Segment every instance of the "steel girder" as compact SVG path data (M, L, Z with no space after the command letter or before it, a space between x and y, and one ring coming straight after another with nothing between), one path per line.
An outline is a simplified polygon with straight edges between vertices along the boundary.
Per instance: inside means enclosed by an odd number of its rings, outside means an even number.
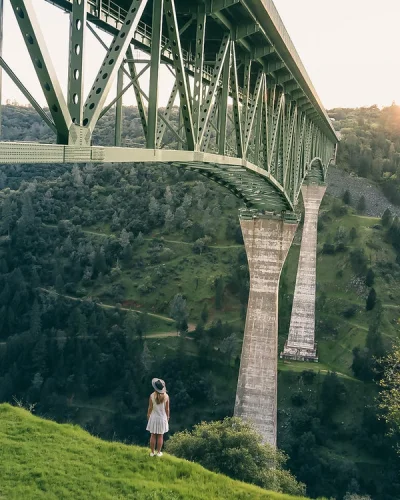
M299 85L271 44L255 45L251 41L266 34L253 16L237 25L224 15L224 11L242 2L221 0L200 4L190 11L190 17L181 15L173 0L155 0L146 8L147 0L126 0L127 10L111 0L100 3L96 0L52 0L71 13L71 33L68 95L65 99L58 84L29 0L10 0L21 28L29 52L45 94L53 120L36 104L36 108L57 133L57 142L68 146L61 147L41 145L30 159L24 146L0 144L0 160L4 163L31 163L39 160L58 161L148 161L150 151L154 161L164 161L195 169L224 185L244 200L248 206L266 210L293 210L303 180L323 182L330 159L334 157L336 138L328 129ZM91 148L91 137L97 121L115 102L116 106L115 146L121 145L122 96L131 85L134 89L147 148L142 150L122 148ZM83 108L83 54L86 19L113 34L114 38L89 94ZM158 78L160 65L166 63L171 69L173 85L166 109L160 109L158 103ZM138 75L132 48L140 49L150 55L146 68ZM150 66L150 89L148 97L141 87L139 76ZM106 97L118 73L117 97L104 109ZM172 151L164 140L164 131L169 128L180 149ZM171 119L171 112L177 100L182 121L179 125ZM212 155L210 161L198 160L196 154ZM130 83L124 88L122 84L124 74L129 77ZM244 164L255 166L250 172L241 170ZM100 38L89 24L89 28L104 46ZM236 146L230 145L233 137Z

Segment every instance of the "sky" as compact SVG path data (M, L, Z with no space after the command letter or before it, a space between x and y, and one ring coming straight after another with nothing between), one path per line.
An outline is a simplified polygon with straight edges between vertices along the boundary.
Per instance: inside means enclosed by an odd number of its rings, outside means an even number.
M394 101L400 104L400 31L398 26L400 21L400 0L300 0L275 0L275 4L320 98L325 108L369 106L375 104L382 106L389 105ZM69 15L43 0L33 0L48 49L62 87L66 92L68 64ZM4 59L40 103L44 106L44 97L8 0L4 0L4 31L3 54ZM85 88L89 89L104 56L104 51L90 33L87 40ZM26 104L26 100L7 76L3 74L2 103L8 100ZM167 69L162 69L160 91L160 104L164 105L172 85ZM124 104L135 104L134 95L131 88L124 98ZM145 90L148 84L146 75L140 82ZM110 43L111 38L99 31L105 42ZM115 96L115 88L110 91L110 99Z

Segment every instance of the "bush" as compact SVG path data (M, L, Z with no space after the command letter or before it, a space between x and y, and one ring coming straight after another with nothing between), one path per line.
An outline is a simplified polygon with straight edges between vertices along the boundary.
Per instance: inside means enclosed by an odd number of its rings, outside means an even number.
M344 311L343 312L343 316L348 319L354 317L357 311L357 306L355 305L353 305L349 307Z
M291 401L294 406L300 407L304 405L307 401L305 397L300 390L297 392L292 394L291 397Z
M303 380L306 385L312 385L316 376L316 372L312 370L303 370L301 374L301 376Z
M371 289L367 298L366 303L366 311L372 310L375 306L377 298L376 293L374 288L371 288Z
M322 250L322 253L328 255L334 255L335 253L335 245L328 243L324 243Z
M366 284L368 287L372 287L374 284L375 275L373 270L370 267L369 269L366 276Z
M192 432L187 431L175 433L168 441L165 449L170 453L178 457L197 462L208 469L248 483L252 483L267 489L290 494L301 495L305 493L305 486L297 481L289 472L282 468L287 459L283 453L268 444L262 444L262 438L252 427L249 423L245 422L238 418L226 418L222 421L204 422L195 426Z

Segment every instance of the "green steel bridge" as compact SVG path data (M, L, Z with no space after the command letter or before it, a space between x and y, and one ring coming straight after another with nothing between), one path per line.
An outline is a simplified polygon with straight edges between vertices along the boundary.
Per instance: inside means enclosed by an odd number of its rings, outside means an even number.
M334 159L338 138L281 20L272 0L45 0L70 14L69 60L64 60L69 72L67 96L62 92L35 13L36 0L9 0L14 12L47 104L44 109L32 96L27 85L12 70L12 61L5 61L1 56L3 0L0 0L0 65L55 134L55 144L0 142L0 164L58 163L161 162L195 170L224 186L243 200L250 212L284 214L290 220L303 182L306 178L323 183L330 162ZM125 92L133 87L146 143L144 148L121 147L123 100ZM96 37L105 56L88 95L84 95L85 51L88 30ZM92 146L92 136L98 121L113 105L115 109L115 141L107 147ZM166 106L161 108L159 100L160 65L167 65L174 83ZM95 27L100 28L113 36L111 46L106 45ZM174 149L164 142L166 129L178 146ZM145 91L140 79L147 71L149 75L149 91ZM179 123L170 119L174 106L179 106ZM110 90L117 81L117 93L110 103ZM129 83L123 86L127 76Z

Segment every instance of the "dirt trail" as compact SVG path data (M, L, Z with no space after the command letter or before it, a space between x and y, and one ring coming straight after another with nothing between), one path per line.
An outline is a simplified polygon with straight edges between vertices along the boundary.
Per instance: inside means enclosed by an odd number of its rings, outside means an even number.
M118 307L113 305L105 304L101 302L97 302L96 304L101 307L105 309L119 309L123 311L139 313L140 314L146 314L149 316L164 320L165 321L170 323L174 323L173 319L166 316L161 315L157 314L130 308ZM85 302L90 300L87 298L79 298L59 293L53 290L50 290L45 288L39 287L38 289L48 294L54 294L61 297L71 300L76 301L81 301Z

